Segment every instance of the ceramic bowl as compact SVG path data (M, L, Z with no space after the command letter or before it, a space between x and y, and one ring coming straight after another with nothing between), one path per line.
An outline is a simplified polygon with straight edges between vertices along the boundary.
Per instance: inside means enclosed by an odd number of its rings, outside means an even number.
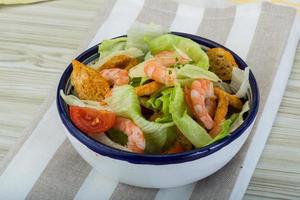
M255 78L251 71L249 77L250 87L247 93L250 104L250 110L242 125L226 137L205 147L181 153L166 155L152 155L138 154L124 151L113 148L100 143L80 131L71 121L68 112L67 106L58 93L62 89L67 95L70 91L70 77L72 70L71 63L64 72L60 80L57 91L57 108L67 136L76 150L89 164L102 173L123 183L136 186L155 188L165 188L178 186L191 183L204 178L214 173L219 170L231 160L237 153L245 142L253 126L257 114L259 103L259 92ZM198 43L205 49L209 48L220 47L224 48L231 52L240 68L243 69L248 66L238 55L223 46L212 41L198 36L184 33L173 32L173 34L189 38ZM93 61L99 57L98 48L98 44L87 50L75 59L87 64Z

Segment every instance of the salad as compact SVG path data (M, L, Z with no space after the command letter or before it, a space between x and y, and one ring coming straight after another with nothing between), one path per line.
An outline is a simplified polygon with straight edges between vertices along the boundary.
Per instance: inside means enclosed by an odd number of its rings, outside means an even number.
M166 32L159 25L151 24L136 24L128 31L127 36L103 41L99 46L99 58L92 63L86 65L76 60L72 61L73 70L71 76L71 82L72 88L69 94L65 94L61 89L60 94L68 106L70 118L74 125L85 134L106 145L122 150L136 153L155 154L165 154L178 153L206 146L229 135L243 123L245 113L249 111L249 104L247 100L247 93L249 86L249 69L240 70L232 54L228 51L222 48L203 49L199 44L187 38Z

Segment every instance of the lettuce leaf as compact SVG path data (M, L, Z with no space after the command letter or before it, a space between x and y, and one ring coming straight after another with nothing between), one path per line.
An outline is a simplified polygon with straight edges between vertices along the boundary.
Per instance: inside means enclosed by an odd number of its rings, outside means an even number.
M176 135L175 127L173 122L163 123L152 122L147 120L142 116L139 101L137 96L133 87L129 85L124 85L113 88L112 92L112 96L107 99L107 103L108 103L112 111L116 113L118 117L120 116L131 119L136 125L140 127L143 132L146 139L146 151L150 153L158 153L162 151L165 147L175 139Z
M127 39L126 37L119 37L121 38L117 38L108 40L104 40L99 46L100 59L101 59L117 51L124 50L126 45Z
M230 125L232 124L232 120L230 119L228 119L224 121L221 126L221 130L219 134L208 144L210 144L214 142L224 138L230 134Z
M236 119L237 120L234 120L230 128L230 132L232 132L238 128L243 122L244 120L243 115L247 112L248 112L250 108L249 105L249 101L248 101L246 102L245 102L241 111L238 115Z
M205 69L208 69L209 65L209 60L207 55L202 49L199 44L195 42L190 39L171 34L164 34L152 40L146 41L152 54L154 55L162 51L167 50L176 50L177 47L179 49L191 58L194 64Z
M173 120L177 127L188 140L197 148L204 146L209 143L212 139L210 136L203 127L202 127L187 114L187 109L186 104L184 98L184 94L182 89L179 84L174 87L170 104L169 110L172 116Z
M60 90L60 96L62 97L66 104L74 106L85 107L100 110L105 110L110 111L110 108L108 106L104 106L100 105L100 103L96 101L86 100L81 100L77 97L73 95L65 95L63 91L64 90Z
M144 67L145 61L144 61L133 67L129 70L129 76L130 78L143 77L147 77L147 76L144 71Z
M145 53L148 51L148 46L145 41L151 40L165 33L165 30L159 25L151 23L150 24L146 24L135 22L128 31L127 34L128 39L127 41L126 48L132 48L132 47L140 49Z
M93 138L101 143L102 143L108 146L118 149L125 151L130 151L128 152L132 151L127 148L113 141L105 134L93 134L92 137Z
M172 121L172 117L169 111L169 106L171 98L172 93L174 89L172 88L167 88L163 90L155 93L152 95L150 97L146 102L147 108L151 109L158 113L160 113L160 117L156 119L155 118L155 122L168 122Z
M242 70L237 67L233 68L231 81L230 84L231 89L234 91L236 96L240 98L242 98L246 97L247 92L250 86L249 81L249 67L248 67L243 70Z
M126 146L128 142L128 136L123 132L117 129L112 128L107 131L106 130L106 135L113 141L121 145Z
M205 79L210 80L214 82L216 82L220 81L219 77L215 74L212 72L194 65L188 64L186 64L176 72L176 76L178 81L181 85L187 85L191 84L194 80L201 79Z
M150 59L154 57L149 50L145 55L144 59L145 61Z
M131 86L136 87L144 84L150 79L147 77L135 77L131 79L130 84Z

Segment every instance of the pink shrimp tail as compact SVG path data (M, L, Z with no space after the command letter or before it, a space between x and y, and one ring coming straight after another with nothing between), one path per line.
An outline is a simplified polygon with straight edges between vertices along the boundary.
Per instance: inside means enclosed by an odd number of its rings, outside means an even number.
M176 81L176 75L173 69L165 67L166 66L162 65L161 61L154 59L150 59L152 60L148 60L145 64L144 71L147 76L152 79L160 83L170 86L174 85Z
M211 129L213 127L214 123L213 119L212 118L209 114L209 109L205 103L207 98L209 98L214 95L213 91L213 87L211 81L203 79L199 80L195 80L192 84L191 89L191 100L193 107L197 119L202 122L207 129Z
M128 141L127 145L128 149L134 152L139 153L143 153L145 148L145 140L144 135L140 128L136 125L130 120L126 118L118 117L117 116L114 126L112 127L122 131L123 132L128 136Z
M189 62L190 59L189 59L187 55L183 56L178 55L176 52L172 51L163 51L155 55L155 59L156 57L161 62L163 66L169 67L177 63L178 61L181 64L185 64Z
M101 71L100 72L100 73L104 79L105 79L111 84L119 86L121 85L125 85L129 83L129 79L128 72L126 70L118 68L113 68L109 69L105 69Z

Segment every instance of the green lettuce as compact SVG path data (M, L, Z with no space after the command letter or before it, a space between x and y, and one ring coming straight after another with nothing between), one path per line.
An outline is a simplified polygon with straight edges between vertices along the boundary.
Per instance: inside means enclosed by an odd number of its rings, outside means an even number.
M175 88L167 88L163 90L155 93L152 95L150 97L146 102L147 108L151 109L160 114L160 115L161 116L156 119L155 118L155 122L168 122L172 121L172 117L169 111L169 106L171 98L172 93L174 89Z
M214 142L222 139L229 135L230 135L231 131L230 130L233 122L237 119L238 115L238 113L233 113L235 114L232 114L230 118L224 121L221 125L221 130L217 136L208 144L210 144Z
M209 60L207 54L204 52L199 44L195 42L190 39L175 35L171 34L165 34L151 40L150 41L146 41L152 54L154 55L162 51L167 50L171 50L175 51L176 49L177 48L183 52L191 58L194 64L205 69L208 69L209 65Z
M250 86L249 79L250 68L248 67L247 66L244 70L237 68L239 67L235 67L232 71L232 75L230 85L231 89L234 91L236 96L240 98L242 98L246 97L247 93L248 90Z
M238 115L236 119L237 120L234 120L230 128L230 132L232 132L240 126L244 121L243 115L247 112L248 112L250 108L249 105L249 101L245 102L241 111Z
M104 40L99 46L98 50L100 54L100 59L101 59L115 52L122 50L124 50L126 45L127 39L126 37L119 37L121 38L117 38L108 40Z
M147 76L144 71L144 69L145 61L144 61L133 67L129 70L129 74L128 72L130 78L143 77L147 77Z
M173 120L177 127L188 140L197 148L204 146L209 143L212 139L210 136L203 127L202 127L187 114L187 109L186 104L184 98L184 94L182 89L179 84L174 87L170 104L169 110L172 116Z
M105 134L93 134L92 137L93 138L101 143L105 144L106 145L120 150L127 151L132 151L126 147L119 144L113 141Z
M144 59L145 61L150 59L154 57L153 56L149 50L145 55Z
M63 91L64 90L60 90L60 95L67 105L72 106L76 106L90 108L98 110L105 110L110 111L110 108L108 106L104 106L100 105L100 103L96 101L86 100L81 100L77 97L73 95L65 95Z
M146 152L153 153L158 153L165 149L169 144L173 142L176 137L176 130L173 122L163 123L152 122L147 120L142 116L140 104L137 96L133 87L129 85L124 85L122 86L114 87L112 91L112 96L107 99L107 104L108 102L110 109L118 115L116 116L120 116L131 119L136 125L140 127L143 132L145 136L146 142Z
M130 82L130 85L134 87L140 86L145 84L149 79L148 77L134 77L136 78L132 78Z
M191 84L194 80L201 79L205 79L210 80L214 82L216 82L220 81L219 77L215 74L212 72L194 65L188 64L186 64L176 72L176 77L178 81L181 85L187 85Z
M127 35L128 40L127 41L126 48L132 48L132 47L140 49L145 53L148 51L148 47L145 41L148 41L153 39L165 33L164 29L159 25L151 23L150 24L136 23L128 30Z
M112 128L107 131L106 130L106 135L113 141L124 146L126 146L128 142L128 136L123 132L117 129Z

